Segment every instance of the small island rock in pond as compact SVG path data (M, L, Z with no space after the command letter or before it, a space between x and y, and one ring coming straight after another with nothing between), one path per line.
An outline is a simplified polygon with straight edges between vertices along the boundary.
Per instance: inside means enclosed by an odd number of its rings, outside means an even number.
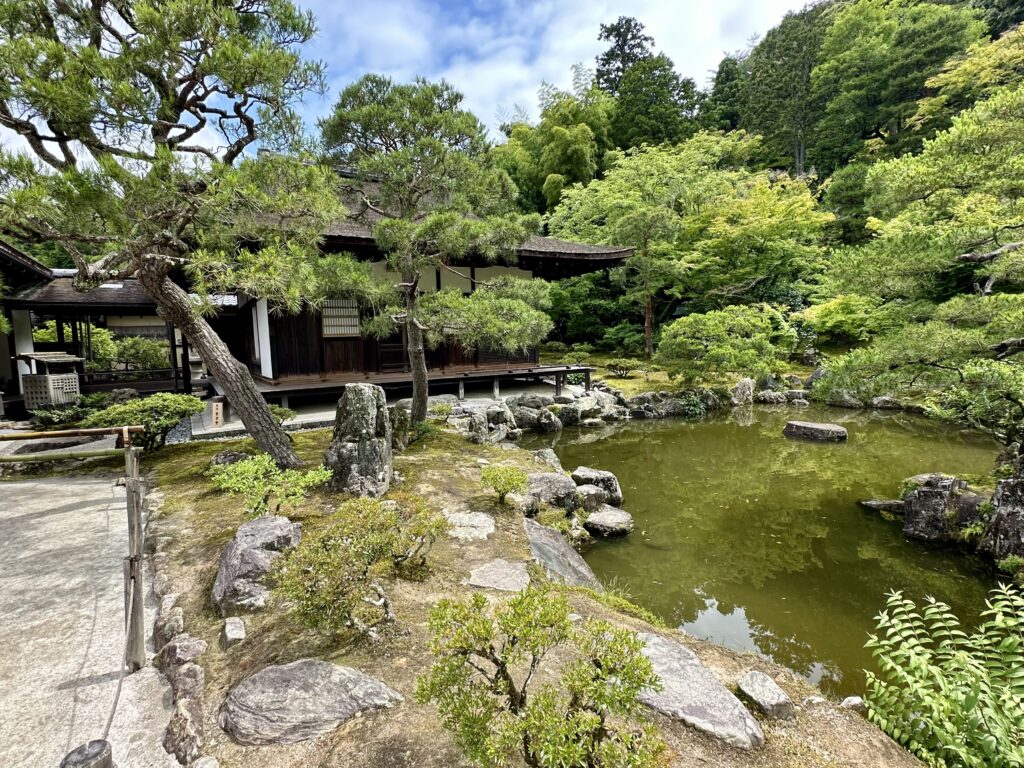
M844 427L834 424L799 421L789 421L784 429L784 435L794 438L821 441L836 442L847 441L848 433Z
M332 730L359 713L393 706L403 700L401 695L383 683L354 669L314 659L303 659L284 665L270 666L243 680L228 695L219 715L219 725L240 744L250 746L294 743L314 738Z
M608 537L621 536L630 533L634 527L633 517L627 512L621 509L604 503L599 509L588 516L583 524L585 529L595 536Z
M726 689L713 673L705 667L693 652L676 642L652 633L640 633L639 637L645 643L644 654L651 662L663 685L661 692L646 690L638 697L642 703L667 716L679 720L732 746L749 750L761 747L764 742L763 732L759 724L736 697Z

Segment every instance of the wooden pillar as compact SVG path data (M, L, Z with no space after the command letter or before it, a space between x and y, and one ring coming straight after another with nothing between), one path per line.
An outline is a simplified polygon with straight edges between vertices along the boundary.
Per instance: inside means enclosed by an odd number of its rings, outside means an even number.
M584 376L585 388L585 392L589 393L591 390L591 372L589 369L585 371Z
M561 395L562 389L562 374L556 372L555 377L555 396Z
M166 333L169 346L169 355L173 381L173 387L176 394L179 390L179 368L177 356L177 348L175 328L171 322L165 323L166 329Z
M56 340L62 347L66 341L65 337L64 322L64 317L59 315L55 317L55 322Z
M182 371L183 381L183 389L186 394L191 394L192 390L191 367L189 359L189 347L187 338L183 334L181 348Z
M130 445L126 439L125 449L127 514L129 537L129 555L124 562L126 622L127 635L126 642L126 660L129 672L137 671L146 665L143 571L142 565L144 532L142 522L142 488L139 467L141 449Z

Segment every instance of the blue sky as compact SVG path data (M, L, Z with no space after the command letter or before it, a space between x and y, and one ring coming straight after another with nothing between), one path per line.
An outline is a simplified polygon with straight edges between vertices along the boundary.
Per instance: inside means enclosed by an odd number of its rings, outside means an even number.
M637 17L655 39L657 48L671 57L679 71L704 86L723 54L744 48L753 36L766 32L788 11L801 8L806 0L635 0L631 2L558 0L452 0L379 0L367 3L352 3L339 0L297 0L301 6L315 12L320 31L308 54L327 62L329 89L325 98L308 98L304 114L311 121L328 112L341 88L366 72L379 72L404 81L418 75L449 80L466 95L467 104L487 126L496 127L498 110L520 104L536 114L536 94L542 80L567 88L573 63L591 64L604 45L596 40L600 24L624 15Z

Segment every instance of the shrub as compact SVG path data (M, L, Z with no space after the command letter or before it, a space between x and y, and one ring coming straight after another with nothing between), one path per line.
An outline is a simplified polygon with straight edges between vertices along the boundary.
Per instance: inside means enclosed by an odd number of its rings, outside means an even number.
M294 410L277 404L270 404L268 407L273 418L277 421L280 427L286 421L294 418L298 415Z
M517 467L493 465L483 467L481 472L482 482L496 493L499 504L503 504L507 495L511 493L520 493L525 492L527 485L527 473Z
M867 642L878 662L880 673L867 672L867 701L869 718L893 738L929 765L971 768L1024 766L1024 749L1020 726L1024 719L1024 594L1011 586L1000 586L991 593L980 624L968 635L948 605L928 597L923 609L897 591L889 595L886 609L878 619L878 633Z
M439 417L446 418L451 415L453 408L450 403L437 403L430 408L430 413Z
M204 407L202 401L191 395L160 393L143 398L133 399L112 405L88 416L82 423L82 427L112 427L142 424L146 429L144 433L132 437L147 452L155 450L163 445L169 432L184 419L202 411Z
M606 363L605 367L615 376L622 379L629 378L633 372L644 367L644 363L639 360L631 358L617 358L611 360Z
M291 508L302 502L310 490L326 483L331 477L331 471L323 466L306 471L280 468L269 454L259 454L235 463L211 467L209 473L216 489L226 492L231 496L242 496L247 514L254 516L269 514L272 509L276 515L282 507Z
M550 341L542 345L543 350L548 353L558 355L563 355L569 350L568 345L560 341Z
M69 404L40 408L30 411L35 422L41 427L67 426L77 423L92 413L94 409L84 407L80 404Z
M572 344L571 350L565 355L564 362L572 364L581 365L587 362L593 351L592 345L583 343Z
M275 561L274 592L293 605L299 620L311 629L335 633L350 627L373 637L381 625L394 620L394 613L382 581L405 564L423 564L433 542L445 530L446 522L418 499L406 500L401 504L360 497L343 503L325 524L306 533L299 545Z
M479 593L464 601L442 600L430 611L431 649L437 660L418 682L416 698L422 703L436 702L443 724L469 759L480 766L504 766L516 750L530 767L567 768L578 766L639 768L656 765L664 746L652 727L640 721L639 693L646 688L660 688L660 681L642 652L642 643L636 634L603 621L589 620L579 629L572 628L566 597L552 594L547 588L532 586L490 611L487 599ZM559 671L557 683L531 688L535 672L552 647L570 645L577 653Z
M87 370L111 370L117 355L117 347L114 335L107 329L92 325L82 332L83 338L88 334L89 342L88 346L89 358L85 365ZM33 330L33 341L43 343L57 343L58 337L56 321L51 320L46 322L43 326ZM72 337L70 324L63 323L64 339L70 341Z
M1000 570L1014 576L1019 582L1024 582L1024 557L1016 555L1011 555L997 562L997 566Z
M170 369L169 347L166 341L158 339L135 336L128 336L115 340L115 355L113 363L122 366L125 371L134 370L142 370L146 371Z
M442 434L443 430L438 424L432 421L426 420L417 423L413 426L409 440L410 444L431 439Z

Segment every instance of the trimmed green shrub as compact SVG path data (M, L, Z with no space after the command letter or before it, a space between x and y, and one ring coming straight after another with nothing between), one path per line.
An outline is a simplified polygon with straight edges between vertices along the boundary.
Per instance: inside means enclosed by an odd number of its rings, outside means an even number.
M331 471L323 466L309 470L281 469L269 454L259 454L235 463L211 467L209 473L215 488L232 496L241 496L248 515L257 516L280 512L282 508L293 508L304 500L310 490L323 485L331 478Z
M191 395L160 393L143 398L133 399L110 406L90 415L82 421L82 427L112 427L141 424L147 429L140 435L133 435L133 441L142 447L145 451L150 452L163 446L168 433L184 419L200 412L205 408L202 401Z
M566 597L533 585L495 608L478 592L467 600L440 600L430 612L431 650L436 659L428 673L419 678L416 696L421 703L435 702L445 727L470 761L489 768L504 766L515 751L531 766L555 767L640 768L657 765L664 747L654 728L642 720L638 695L646 688L660 689L660 681L642 651L642 642L635 633L598 620L587 620L578 630L571 625ZM534 676L550 649L566 645L575 653L560 669L556 683L533 686Z
M155 371L161 371L171 368L168 343L164 340L137 336L127 336L115 340L115 355L113 363L122 367L126 371L134 370Z
M277 421L279 426L283 424L287 420L295 418L297 414L294 410L277 404L269 404L268 407L273 418Z
M869 719L928 765L970 768L1024 767L1024 740L1020 724L1024 723L1024 594L1013 586L1001 585L991 593L976 629L969 635L948 605L929 597L922 608L898 592L889 594L886 609L878 618L878 632L867 643L879 663L879 674L867 671L867 702Z
M571 350L564 356L564 362L570 364L581 365L585 364L593 352L593 346L585 343L572 344Z
M405 565L423 565L433 543L445 530L447 522L417 498L404 498L399 502L360 498L345 502L323 525L307 528L299 545L276 560L273 580L275 593L293 606L299 620L310 629L333 633L349 628L373 636L381 625L395 620L392 604L384 588L384 580Z
M630 378L633 372L642 369L645 365L642 361L632 358L616 358L607 362L605 366L612 374L618 378Z
M526 472L516 467L497 465L484 466L481 472L482 482L496 493L499 503L503 504L507 495L511 493L524 493L527 487L527 476Z
M453 408L450 403L437 403L429 409L430 413L435 416L446 418L451 415Z

